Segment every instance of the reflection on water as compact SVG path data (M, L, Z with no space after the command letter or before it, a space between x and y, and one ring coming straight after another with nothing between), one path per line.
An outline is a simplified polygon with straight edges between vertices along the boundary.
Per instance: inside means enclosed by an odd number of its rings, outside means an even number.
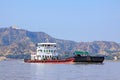
M120 75L119 77L120 72L119 68L120 66L120 62L104 62L104 64L84 64L86 63L82 64L81 63L69 64L53 64L37 63L24 63L23 61L19 60L12 60L10 61L1 61L0 64L0 80L120 80Z

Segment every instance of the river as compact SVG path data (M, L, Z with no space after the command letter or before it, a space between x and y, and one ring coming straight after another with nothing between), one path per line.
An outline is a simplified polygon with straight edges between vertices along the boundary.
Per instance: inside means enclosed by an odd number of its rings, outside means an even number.
M71 64L56 64L34 63L25 63L21 60L10 60L6 61L0 61L0 80L120 80L120 62L112 62L104 61L104 63L102 64Z

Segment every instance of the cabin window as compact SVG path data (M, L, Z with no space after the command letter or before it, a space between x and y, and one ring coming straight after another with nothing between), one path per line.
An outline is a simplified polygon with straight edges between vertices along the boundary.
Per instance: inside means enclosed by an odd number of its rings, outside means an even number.
M51 50L47 51L50 52L50 51Z
M38 50L38 52L42 52L42 50Z
M48 52L48 50L45 51Z
M45 54L45 59L47 57Z
M46 44L45 47L47 46Z
M43 51L41 50L40 50L41 52Z
M53 52L53 50L50 51Z

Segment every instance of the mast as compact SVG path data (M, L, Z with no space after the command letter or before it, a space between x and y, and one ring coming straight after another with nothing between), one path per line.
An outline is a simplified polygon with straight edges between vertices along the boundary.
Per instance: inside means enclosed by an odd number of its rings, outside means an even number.
M46 37L46 43L49 43L48 34Z

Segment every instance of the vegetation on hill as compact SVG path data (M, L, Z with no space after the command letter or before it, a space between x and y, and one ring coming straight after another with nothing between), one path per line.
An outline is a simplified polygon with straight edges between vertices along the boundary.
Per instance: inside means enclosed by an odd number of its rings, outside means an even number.
M28 58L28 54L31 54L36 53L36 44L40 42L46 42L47 38L49 41L50 42L54 42L58 44L58 52L63 54L65 52L69 52L67 53L71 54L75 51L86 51L90 53L90 55L103 55L107 56L106 59L108 58L111 59L115 56L118 56L116 57L120 58L120 44L114 42L104 41L85 42L76 42L68 40L63 40L54 38L43 32L31 32L26 30L14 28L12 27L8 27L10 28L0 28L0 56L6 56L10 58L25 58L26 55Z

